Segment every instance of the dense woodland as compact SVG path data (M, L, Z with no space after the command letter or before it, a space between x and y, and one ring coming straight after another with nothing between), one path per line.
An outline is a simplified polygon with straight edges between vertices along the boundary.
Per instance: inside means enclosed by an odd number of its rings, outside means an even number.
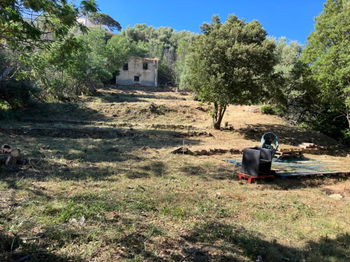
M73 103L78 100L80 95L95 95L97 88L113 84L119 68L131 56L156 57L160 59L159 80L160 86L169 86L194 91L197 100L211 104L214 128L218 130L227 107L231 104L262 104L262 112L269 114L277 114L302 127L315 129L346 143L350 143L350 41L349 37L350 25L350 4L348 0L327 0L322 14L316 18L315 30L309 37L305 48L296 42L270 38L258 21L247 22L231 15L225 22L218 17L213 17L212 22L201 26L201 33L197 34L185 31L178 32L169 27L156 28L145 25L138 25L122 29L117 21L106 14L99 13L97 5L93 0L83 1L77 6L63 0L57 1L44 0L39 2L31 1L9 0L0 2L0 118L10 120L20 117L21 110L36 103L63 102ZM77 22L77 18L84 16L97 25L87 28Z

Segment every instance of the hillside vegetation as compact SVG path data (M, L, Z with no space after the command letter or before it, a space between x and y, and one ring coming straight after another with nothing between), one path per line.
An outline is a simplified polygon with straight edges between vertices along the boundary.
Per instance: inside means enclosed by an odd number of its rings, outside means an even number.
M325 155L305 155L309 158L329 162L338 166L340 170L350 170L350 160L335 141L319 133L291 126L279 117L261 114L258 106L230 106L223 121L231 128L221 131L211 129L211 119L207 106L193 100L191 93L177 93L167 89L152 90L139 88L119 89L112 87L98 90L97 97L83 96L77 104L58 103L40 104L23 112L19 122L1 122L0 141L21 149L23 154L30 159L30 164L13 171L0 169L0 261L7 261L66 261L256 261L259 255L266 261L349 261L350 229L348 217L349 213L350 184L346 177L280 180L250 185L236 180L235 167L222 160L233 159L239 160L242 155L220 154L209 156L174 155L170 152L182 146L188 147L192 150L215 149L241 149L259 144L261 135L266 131L273 131L279 136L282 147L293 147L303 142L311 142L337 149L340 155L336 156L334 150ZM328 197L333 193L339 193L346 197L342 201Z

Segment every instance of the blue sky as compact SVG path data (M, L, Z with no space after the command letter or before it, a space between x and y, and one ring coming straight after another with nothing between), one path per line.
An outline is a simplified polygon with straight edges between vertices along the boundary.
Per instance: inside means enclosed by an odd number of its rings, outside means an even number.
M261 23L270 36L280 37L284 36L289 40L296 40L304 45L307 41L307 37L314 28L314 18L321 13L325 0L147 0L97 0L99 6L102 12L107 13L120 22L123 28L137 24L143 23L157 27L164 26L169 26L179 30L186 30L194 32L199 32L200 25L204 22L209 22L212 16L216 14L225 19L230 14L234 14L248 21L255 19Z

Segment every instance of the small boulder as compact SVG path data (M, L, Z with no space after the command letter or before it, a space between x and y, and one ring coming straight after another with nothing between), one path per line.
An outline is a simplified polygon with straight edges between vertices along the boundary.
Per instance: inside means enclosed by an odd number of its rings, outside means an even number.
M329 197L334 199L339 200L343 198L343 196L339 194L333 194L329 195Z

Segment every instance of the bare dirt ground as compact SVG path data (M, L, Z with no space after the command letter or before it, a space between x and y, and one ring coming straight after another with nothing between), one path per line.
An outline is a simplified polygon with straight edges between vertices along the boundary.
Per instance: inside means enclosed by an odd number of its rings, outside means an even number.
M235 167L222 160L231 159L241 159L241 155L219 154L208 156L174 155L169 152L182 146L195 150L224 149L239 149L258 145L262 134L267 131L273 131L279 136L282 148L293 148L304 142L311 142L331 149L322 155L306 155L307 158L328 163L338 170L350 171L350 160L345 149L335 141L319 133L291 126L279 117L261 114L258 106L231 106L223 121L233 130L218 131L211 129L210 108L195 101L190 93L176 93L169 89L155 91L139 88L108 88L100 90L98 97L82 97L78 104L64 104L58 103L39 105L24 112L21 121L14 123L0 122L0 144L6 143L21 149L25 156L31 159L30 164L15 170L0 169L0 261L209 261L256 261L260 255L264 261L350 261L350 183L347 177L319 177L304 179L281 179L249 185L237 180L234 175ZM331 194L340 194L342 199L331 198Z

